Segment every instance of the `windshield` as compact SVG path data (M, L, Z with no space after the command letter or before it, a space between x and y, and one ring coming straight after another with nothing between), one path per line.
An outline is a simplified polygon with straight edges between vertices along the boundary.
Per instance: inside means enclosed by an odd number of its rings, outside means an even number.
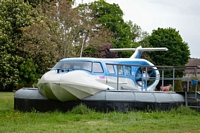
M85 62L81 61L83 62L77 61L75 62L59 62L51 69L55 69L53 70L58 69L70 69L75 70L73 69L84 70L91 71L92 69L92 62Z

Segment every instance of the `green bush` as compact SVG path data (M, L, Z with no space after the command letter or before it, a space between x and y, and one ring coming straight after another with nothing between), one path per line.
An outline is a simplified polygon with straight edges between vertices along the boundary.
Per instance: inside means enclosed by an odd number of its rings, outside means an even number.
M95 112L95 111L89 108L84 104L80 103L82 104L80 104L72 109L71 112L71 113L76 114L89 114Z

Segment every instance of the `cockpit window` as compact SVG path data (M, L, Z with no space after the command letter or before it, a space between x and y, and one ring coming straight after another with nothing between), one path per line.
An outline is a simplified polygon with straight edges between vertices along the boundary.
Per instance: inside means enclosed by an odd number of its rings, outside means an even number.
M103 70L101 64L98 62L94 62L93 65L93 72L96 73L103 73Z
M114 69L114 65L107 65L109 64L106 65L108 72L108 73L113 74L115 73Z
M86 62L82 61L74 61L72 62L59 62L51 69L69 69L76 70L76 69L80 70L84 70L91 71L92 69L91 70L92 66L92 62L88 62L84 61Z
M67 69L70 68L70 64L64 63L62 67L63 69Z

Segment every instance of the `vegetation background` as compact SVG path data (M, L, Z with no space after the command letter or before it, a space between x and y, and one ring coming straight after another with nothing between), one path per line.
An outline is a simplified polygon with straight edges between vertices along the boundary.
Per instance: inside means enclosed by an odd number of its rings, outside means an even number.
M88 57L101 57L105 58L122 57L130 57L131 53L124 52L116 53L109 52L108 49L112 47L117 48L136 47L140 45L144 47L166 47L170 50L164 53L155 55L154 53L143 53L142 57L151 61L157 65L171 65L184 66L189 59L190 53L187 43L183 41L178 31L174 28L160 28L153 30L152 34L150 35L139 26L131 21L125 22L123 19L123 12L117 4L110 4L103 0L99 0L89 3L77 5L75 8L74 4L75 0L0 0L0 91L12 91L20 88L24 86L29 87L36 86L39 79L48 69L54 66L57 61L63 58L87 56ZM183 75L183 71L181 71L175 75L180 77Z

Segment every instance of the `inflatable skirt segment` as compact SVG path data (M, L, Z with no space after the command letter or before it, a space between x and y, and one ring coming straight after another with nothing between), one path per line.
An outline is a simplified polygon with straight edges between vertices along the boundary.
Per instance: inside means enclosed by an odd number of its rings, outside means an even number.
M153 92L147 91L142 91L120 90L108 90L97 93L95 95L84 98L85 99L70 101L63 102L56 100L48 99L39 93L38 88L22 88L15 92L14 99L14 109L17 110L25 112L35 111L42 112L54 111L56 110L64 112L69 111L74 107L80 104L84 104L89 108L95 109L97 111L108 112L113 111L117 111L126 112L134 110L143 110L147 109L156 110L168 110L174 108L176 108L182 105L184 105L184 96L180 94L174 92L170 92L154 91Z

